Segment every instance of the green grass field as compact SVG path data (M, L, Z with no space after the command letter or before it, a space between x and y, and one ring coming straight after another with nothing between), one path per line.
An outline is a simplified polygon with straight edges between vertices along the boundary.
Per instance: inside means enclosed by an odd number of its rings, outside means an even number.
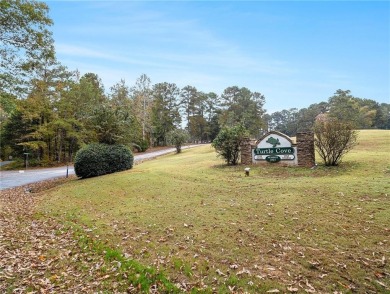
M368 130L359 132L359 143L344 159L339 167L328 168L320 165L315 169L272 166L252 166L249 178L245 176L243 166L230 167L225 165L209 145L188 150L143 163L128 171L84 180L74 180L47 192L41 202L38 213L91 229L90 236L130 259L161 272L174 284L180 283L182 288L198 291L226 293L247 291L251 293L274 292L345 292L373 293L390 291L390 131Z

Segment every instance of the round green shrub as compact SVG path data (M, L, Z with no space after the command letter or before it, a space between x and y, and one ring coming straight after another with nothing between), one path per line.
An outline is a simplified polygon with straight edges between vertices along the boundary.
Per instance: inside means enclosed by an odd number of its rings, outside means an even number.
M85 178L93 177L116 172L131 169L133 165L134 158L132 153L126 146L120 145L111 145L94 143L88 145L81 149L76 153L74 165L75 172L78 177Z

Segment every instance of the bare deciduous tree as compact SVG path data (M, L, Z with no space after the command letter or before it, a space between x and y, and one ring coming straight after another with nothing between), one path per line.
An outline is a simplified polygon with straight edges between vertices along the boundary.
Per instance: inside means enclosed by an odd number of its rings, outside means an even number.
M315 145L320 156L323 160L326 166L337 166L341 161L342 157L352 149L356 144L358 133L356 130L354 130L351 124L334 119L329 118L322 121L317 121L314 126L315 140Z

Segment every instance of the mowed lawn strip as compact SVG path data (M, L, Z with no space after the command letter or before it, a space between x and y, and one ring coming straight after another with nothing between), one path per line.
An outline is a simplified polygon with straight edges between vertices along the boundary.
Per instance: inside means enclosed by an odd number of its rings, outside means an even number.
M63 220L71 221L90 228L98 239L119 250L127 257L163 272L173 282L182 284L184 289L203 289L222 292L243 291L254 293L278 289L283 292L310 291L331 292L336 291L385 292L390 290L389 250L390 243L390 131L369 130L359 132L358 146L346 156L340 166L329 168L319 165L313 169L270 165L264 166L251 166L250 177L245 177L244 166L226 167L209 145L188 150L143 163L128 171L85 180L76 180L48 192L40 203L40 211Z

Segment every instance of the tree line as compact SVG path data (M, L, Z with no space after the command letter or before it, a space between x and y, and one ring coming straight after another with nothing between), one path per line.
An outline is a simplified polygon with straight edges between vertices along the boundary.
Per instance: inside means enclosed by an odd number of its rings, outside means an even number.
M58 62L55 53L55 46L50 27L53 23L48 14L49 8L45 3L37 1L17 0L1 0L0 54L1 58L0 77L0 90L1 156L4 160L10 156L21 157L26 153L39 162L62 162L71 160L77 150L84 145L94 142L132 146L144 150L150 145L155 146L166 145L172 131L184 128L192 142L211 142L218 132L221 125L228 126L245 120L247 127L255 132L251 124L257 124L256 129L262 126L264 96L246 88L228 87L220 96L214 93L205 93L189 85L181 89L176 84L167 82L152 84L149 77L143 73L131 87L122 79L106 91L102 82L96 73L88 73L81 76L78 71L69 70Z
M211 142L218 133L221 126L231 126L242 121L248 121L246 127L253 130L253 137L263 125L262 117L264 100L263 96L246 88L229 87L219 96L214 93L203 93L191 85L180 89L176 84L165 82L152 85L149 77L144 74L137 79L134 85L128 86L123 79L106 91L98 74L88 73L80 77L77 72L69 72L62 66L53 65L45 68L45 75L32 81L33 85L26 98L21 99L13 95L8 95L7 103L13 106L3 113L1 124L2 156L21 156L25 153L30 153L32 158L45 162L62 162L71 160L77 150L84 145L94 142L109 144L122 144L143 150L150 146L163 146L169 143L170 132L184 127L191 142ZM256 128L252 127L252 122L258 123Z
M379 103L371 99L358 98L351 95L351 90L343 90L339 89L329 98L327 102L322 102L310 105L309 107L300 109L295 108L287 109L275 112L265 117L269 129L276 130L293 137L298 131L312 130L316 119L320 119L321 115L351 124L356 129L390 129L390 104L386 103Z

